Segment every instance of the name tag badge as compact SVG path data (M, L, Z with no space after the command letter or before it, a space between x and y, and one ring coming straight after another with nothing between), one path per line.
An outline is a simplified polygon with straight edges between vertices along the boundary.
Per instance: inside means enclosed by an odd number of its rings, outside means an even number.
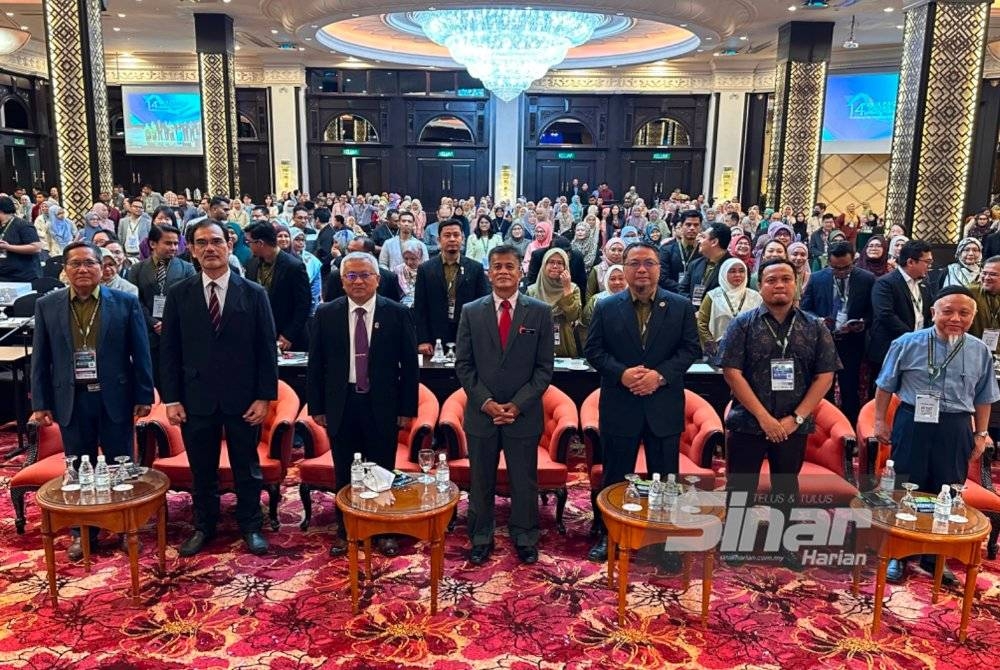
M679 272L678 281L677 279L678 284L683 284L685 281L687 272L681 272L680 274Z
M989 350L995 352L997 349L997 345L1000 344L1000 330L994 329L984 330L981 340L985 343Z
M692 288L692 304L695 306L700 306L703 300L706 290L705 285L699 285Z
M126 253L131 254L136 254L140 253L140 249L139 240L136 234L128 237L126 241L125 248Z
M842 330L848 321L848 316L846 310L842 310L837 313L835 323L835 330Z
M560 346L561 342L560 328L558 324L553 324L553 332L554 344L556 347Z
M96 351L89 349L74 351L74 377L76 381L92 381L98 379L97 370Z
M771 359L771 387L772 391L790 391L794 390L795 378L795 368L794 359Z
M448 320L454 320L455 316L455 302L449 301L448 308Z
M940 402L940 398L936 395L932 393L917 393L916 398L914 420L916 423L939 424Z
M162 295L156 295L153 299L152 318L162 319L164 311L166 297Z

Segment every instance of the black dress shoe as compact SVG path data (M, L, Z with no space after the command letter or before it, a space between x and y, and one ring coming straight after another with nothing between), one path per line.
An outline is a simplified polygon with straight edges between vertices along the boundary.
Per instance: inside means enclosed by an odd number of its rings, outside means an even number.
M473 565L482 565L488 560L494 548L494 543L490 541L490 543L478 545L474 545L470 551L469 560Z
M347 540L339 536L335 536L329 550L329 557L339 557L345 555L348 550L348 545Z
M607 536L605 535L594 545L590 549L587 557L589 561L600 563L606 562L608 557L608 553Z
M933 555L926 555L921 557L919 564L922 570L926 571L933 577L936 565L936 560L945 560L941 558ZM942 575L942 585L951 587L958 584L958 579L945 563Z
M517 554L521 562L528 565L536 563L538 560L538 552L536 547L530 546L517 546L516 549Z
M661 550L657 557L656 561L664 574L678 574L681 570L683 566L681 556L675 552L667 552Z
M200 552L211 538L205 532L198 530L189 539L182 544L178 551L180 556L188 557L193 556Z
M251 554L259 556L267 553L269 546L267 541L263 534L258 531L244 533L244 540L247 545L248 549Z
M399 553L398 541L391 537L382 537L376 541L376 548L379 553L386 557L396 557Z

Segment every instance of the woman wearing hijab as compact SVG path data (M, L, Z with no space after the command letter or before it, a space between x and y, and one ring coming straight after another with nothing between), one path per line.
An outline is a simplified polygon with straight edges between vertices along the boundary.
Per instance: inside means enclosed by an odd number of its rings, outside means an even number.
M738 258L730 258L722 263L719 273L719 286L708 292L704 297L697 313L697 326L702 346L710 362L715 362L719 345L731 321L739 314L756 308L763 302L759 292L748 287L748 272L746 264Z
M952 286L961 286L969 288L971 284L979 283L982 266L982 245L979 239L972 237L966 237L959 242L956 249L956 262L949 264L942 280L941 288Z
M322 265L319 259L306 249L306 233L297 227L290 230L291 240L289 248L285 250L302 260L305 266L310 283L312 301L310 314L314 314L321 301L322 285L321 271Z
M539 249L548 249L551 245L553 232L551 224L546 221L538 221L535 226L534 238L527 246L522 265L523 272L527 274L532 254Z
M515 247L523 258L530 241L525 235L525 229L523 224L518 222L513 222L510 226L508 233L505 239L505 243Z
M888 258L887 265L890 270L895 270L897 266L897 262L898 256L903 245L910 239L902 234L890 237L888 245Z
M856 264L857 267L868 271L878 277L882 276L889 271L888 262L888 244L885 238L880 235L873 235L868 239L867 243L860 253L860 256Z
M569 208L573 216L575 221L581 221L584 215L584 211L579 194L574 194L569 205Z
M620 292L627 288L623 265L612 265L605 274L605 281L601 292L590 295L586 304L583 308L580 321L576 329L578 343L586 343L589 327L596 304L605 298Z
M400 303L408 307L412 307L414 298L415 286L417 275L417 270L422 261L423 250L416 239L410 239L403 243L402 248L403 263L395 267L394 271L397 276L402 297Z
M743 261L747 269L748 275L754 272L756 265L752 250L750 238L745 235L742 234L733 236L727 249L730 255Z
M574 324L580 317L582 309L580 288L571 282L568 254L562 249L553 246L543 255L542 268L533 284L528 287L527 295L549 304L552 309L554 332L554 356L561 357L577 358L579 353L574 334Z
M42 238L50 257L62 255L64 247L72 241L76 234L76 227L72 221L67 218L65 209L60 206L49 208L50 219L46 237Z
M575 249L580 252L583 257L584 264L584 268L589 272L594 265L596 260L599 242L599 229L597 225L596 217L588 217L588 219L577 224L575 229L575 233L571 243L571 248Z
M558 212L555 217L559 232L574 230L575 224L577 220L570 210L569 205L564 203L558 206Z
M612 238L605 243L602 250L602 258L600 262L595 265L588 275L587 286L587 295L594 295L600 292L605 285L605 277L610 267L622 264L625 246L624 242L619 238Z
M621 229L621 234L620 236L626 247L626 248L630 245L639 242L641 239L638 229L633 226L626 226Z
M648 242L658 247L661 245L662 239L662 234L658 225L654 223L648 223L645 227L644 235L643 237L644 241Z
M801 299L802 292L807 284L811 273L809 266L809 254L808 247L805 243L796 241L789 245L787 249L788 257L795 270L795 279L796 283L795 298L796 302Z

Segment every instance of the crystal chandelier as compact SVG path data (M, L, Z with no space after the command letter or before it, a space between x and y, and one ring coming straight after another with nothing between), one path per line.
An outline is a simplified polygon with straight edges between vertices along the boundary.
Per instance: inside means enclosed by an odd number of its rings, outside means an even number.
M512 100L553 67L564 60L569 49L587 42L606 17L600 14L565 11L507 8L481 8L414 12L412 16L430 40L448 49L451 57L505 102Z

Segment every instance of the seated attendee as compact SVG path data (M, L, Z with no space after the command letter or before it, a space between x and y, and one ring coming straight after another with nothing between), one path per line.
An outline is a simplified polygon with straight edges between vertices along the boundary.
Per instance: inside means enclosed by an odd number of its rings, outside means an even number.
M942 277L941 288L952 286L963 286L968 288L975 284L979 284L982 267L982 243L976 237L966 237L957 244L955 257L956 261L948 265L946 271Z
M580 317L582 308L579 287L572 282L569 267L569 256L563 249L551 248L545 254L542 261L542 269L536 281L528 289L527 294L548 304L552 307L554 346L555 356L575 358L581 355L574 336L574 324Z
M701 304L697 313L697 322L699 339L709 361L714 364L718 362L717 357L719 346L731 321L739 314L757 308L762 302L760 294L755 290L748 288L749 282L748 272L745 263L737 258L730 258L722 263L720 267L719 286L707 293Z
M808 246L802 242L794 242L787 246L788 259L792 264L795 269L796 279L796 300L800 300L802 291L809 281L810 274Z
M553 236L551 224L545 221L541 221L536 224L534 234L534 239L528 244L522 266L523 271L530 274L529 269L532 255L537 251L547 251L551 245Z
M395 234L387 238L383 243L379 252L379 262L382 267L393 269L403 263L402 248L407 242L412 241L418 245L421 255L421 262L429 260L430 256L425 244L416 238L413 232L414 218L410 211L395 215ZM378 239L373 238L378 250Z
M576 225L571 242L571 248L579 252L583 258L584 268L588 273L594 266L598 258L600 234L600 230L596 216L589 216Z

